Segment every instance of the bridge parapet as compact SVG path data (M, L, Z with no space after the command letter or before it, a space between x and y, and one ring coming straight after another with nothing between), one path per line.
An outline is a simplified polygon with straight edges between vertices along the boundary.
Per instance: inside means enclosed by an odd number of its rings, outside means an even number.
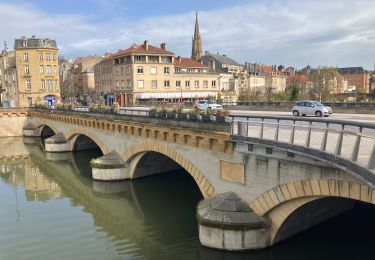
M248 151L254 143L285 150L309 156L323 161L349 172L363 180L372 186L375 186L375 124L353 121L310 118L282 117L262 116L253 116L251 117L237 117L232 121L231 130L231 140L236 143L236 150L241 152L243 150Z

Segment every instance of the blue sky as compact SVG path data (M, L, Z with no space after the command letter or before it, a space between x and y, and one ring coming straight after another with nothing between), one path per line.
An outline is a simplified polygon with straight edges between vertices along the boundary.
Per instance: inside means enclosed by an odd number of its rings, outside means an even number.
M114 51L127 48L133 43L140 43L146 39L152 44L158 46L162 42L167 42L168 48L177 55L190 57L191 39L194 27L195 11L199 11L200 25L204 51L217 52L227 55L241 63L247 62L293 66L300 68L308 64L315 66L323 65L334 66L362 66L368 69L373 69L375 60L375 1L371 0L348 1L344 0L223 0L191 0L187 1L177 0L135 0L66 0L62 1L54 0L8 1L0 0L0 41L7 41L9 46L13 46L14 39L23 35L30 36L34 34L40 37L49 37L57 40L61 55L72 58L92 54L102 55L106 51Z

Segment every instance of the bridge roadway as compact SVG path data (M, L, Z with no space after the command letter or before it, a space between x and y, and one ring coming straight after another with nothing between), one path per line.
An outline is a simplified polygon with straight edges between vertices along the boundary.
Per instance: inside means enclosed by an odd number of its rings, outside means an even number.
M234 241L245 241L246 234L231 233L215 228L201 237L207 246L229 249L253 249L270 246L350 208L355 200L375 204L375 129L374 124L357 120L335 120L336 113L332 118L293 117L266 116L264 112L257 116L235 117L231 125L200 122L193 122L153 118L147 116L109 115L63 111L49 111L34 109L21 115L8 115L0 118L0 125L13 126L12 133L23 132L14 128L21 127L39 137L47 128L56 134L60 133L54 145L72 151L85 146L85 142L89 139L100 148L105 155L114 150L125 164L121 177L131 179L162 172L177 164L191 175L205 198L216 198L218 194L230 191L237 193L240 198L247 203L255 214L267 220L267 224L261 234L265 239L259 241L252 236L250 246L244 248L242 242L233 247ZM232 237L229 245L222 241L213 241ZM9 116L15 123L9 125Z
M333 113L333 114L326 118L321 118L329 120L331 119L342 120L346 120L364 122L374 122L375 124L375 114L360 114L340 113ZM258 111L238 110L230 110L230 114L233 115L250 116L254 115L257 116L261 115L272 116L292 116L292 112L274 111ZM314 116L308 116L310 117L305 117L308 118L314 118Z

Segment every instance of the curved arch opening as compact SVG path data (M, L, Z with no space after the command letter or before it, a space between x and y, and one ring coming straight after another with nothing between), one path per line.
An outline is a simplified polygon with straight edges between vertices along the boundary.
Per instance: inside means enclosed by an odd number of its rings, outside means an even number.
M184 169L180 165L170 158L158 152L150 151L151 152L146 152L140 155L141 157L136 164L134 170L132 178L138 178L157 174L171 172Z
M76 151L93 150L100 150L102 154L104 154L99 145L93 140L89 137L83 134L79 134L75 137L72 149L72 151Z
M52 136L56 134L53 129L46 125L45 124L42 128L40 135L43 140L43 138L45 139Z
M167 239L172 243L175 238L182 235L191 236L197 236L195 209L199 201L203 199L203 195L198 185L192 176L179 164L169 157L159 152L151 151L140 154L133 171L132 190L133 188L133 199L136 199L146 223L151 226L157 226L157 230Z
M80 135L75 136L73 140L72 150L73 152L73 163L74 167L79 175L86 177L91 179L91 168L90 163L91 159L100 157L104 154L99 145L93 140L89 137L83 134L78 134Z
M301 206L292 212L283 222L275 234L274 243L275 244L304 231L319 224L342 214L353 209L357 202L356 200L346 198L336 197L324 197L309 202Z

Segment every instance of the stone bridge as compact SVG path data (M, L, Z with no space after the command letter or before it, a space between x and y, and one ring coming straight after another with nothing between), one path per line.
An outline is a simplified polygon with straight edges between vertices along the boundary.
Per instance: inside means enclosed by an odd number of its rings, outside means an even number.
M231 250L255 249L270 246L325 220L352 208L357 201L375 204L374 183L375 125L366 123L326 119L283 117L233 117L231 124L182 121L171 119L160 119L146 116L93 114L88 112L54 111L31 109L21 115L9 114L0 118L0 125L4 124L6 118L17 118L22 121L23 134L27 136L53 136L45 140L45 149L48 155L57 152L67 152L99 147L103 154L101 158L92 161L93 178L99 180L115 180L132 179L182 168L192 176L205 199L198 205L197 212L201 244L210 247Z

